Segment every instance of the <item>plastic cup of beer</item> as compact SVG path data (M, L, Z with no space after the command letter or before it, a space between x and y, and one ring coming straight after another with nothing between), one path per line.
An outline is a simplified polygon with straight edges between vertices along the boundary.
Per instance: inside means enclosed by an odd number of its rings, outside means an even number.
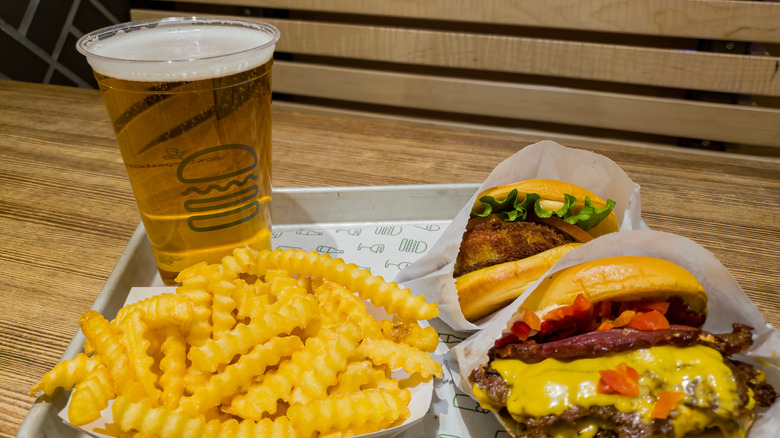
M271 148L271 78L272 56L279 33L272 25L258 22L216 18L188 17L126 23L98 30L83 36L77 43L78 50L85 55L98 82L160 274L165 284L175 284L178 272L198 262L216 263L237 247L268 248L270 244Z

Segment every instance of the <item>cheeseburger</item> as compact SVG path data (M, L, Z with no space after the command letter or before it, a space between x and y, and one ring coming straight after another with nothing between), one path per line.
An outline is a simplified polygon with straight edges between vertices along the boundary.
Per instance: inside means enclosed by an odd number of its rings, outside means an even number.
M733 323L733 333L715 334L700 329L707 316L707 294L694 276L678 265L658 258L625 256L601 259L565 269L545 278L508 322L507 328L488 353L489 362L471 372L470 379L475 396L482 406L494 411L510 433L518 437L596 437L600 438L681 437L702 433L743 438L754 419L754 407L771 405L778 396L761 371L729 357L744 351L752 344L751 327Z
M492 188L481 193L474 205L462 239L453 272L461 311L467 320L474 322L506 306L521 294L559 259L570 250L601 235L617 231L620 225L612 209L616 202L603 199L582 187L556 180L532 179L513 184Z

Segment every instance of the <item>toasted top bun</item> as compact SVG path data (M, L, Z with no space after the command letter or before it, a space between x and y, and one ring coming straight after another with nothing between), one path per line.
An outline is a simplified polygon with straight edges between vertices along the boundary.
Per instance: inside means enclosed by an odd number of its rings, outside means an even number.
M554 306L571 305L579 294L584 294L589 301L596 302L607 300L618 302L640 300L666 300L672 296L679 296L692 310L706 316L707 304L707 296L703 287L693 275L683 268L671 262L659 258L636 256L619 256L600 259L567 268L557 272L544 279L522 305L528 309L537 312Z
M564 194L569 194L577 198L577 203L571 208L575 213L583 208L585 197L589 197L593 206L600 209L605 207L607 203L597 195L579 186L562 181L547 179L531 179L488 189L479 194L472 209L478 213L483 211L484 205L478 201L484 196L490 196L500 200L504 199L514 189L518 189L518 199L525 199L525 193L536 193L544 200L565 202ZM620 226L613 210L607 218L587 232L595 237L618 231Z

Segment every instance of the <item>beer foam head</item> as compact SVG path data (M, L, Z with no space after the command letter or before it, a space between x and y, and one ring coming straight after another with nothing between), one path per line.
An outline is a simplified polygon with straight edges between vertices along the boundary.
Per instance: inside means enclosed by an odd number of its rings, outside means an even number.
M271 59L279 33L273 26L263 23L244 22L234 20L188 17L126 24L98 30L82 37L77 44L78 50L85 55L93 70L104 75L126 80L160 82L205 79L242 72L263 64Z

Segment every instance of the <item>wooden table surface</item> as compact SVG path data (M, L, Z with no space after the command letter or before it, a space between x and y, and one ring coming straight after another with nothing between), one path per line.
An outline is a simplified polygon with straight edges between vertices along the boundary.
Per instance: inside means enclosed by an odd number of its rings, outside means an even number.
M76 332L78 316L90 308L140 220L127 177L101 98L97 91L0 80L0 325L0 437L14 437L33 400L27 392L55 364ZM713 252L731 272L773 326L780 325L780 159L718 154L685 149L556 139L564 145L592 150L615 160L642 189L643 218L651 228L689 237ZM273 116L273 182L275 187L481 182L494 166L524 146L541 138L507 130L388 118L276 103Z

